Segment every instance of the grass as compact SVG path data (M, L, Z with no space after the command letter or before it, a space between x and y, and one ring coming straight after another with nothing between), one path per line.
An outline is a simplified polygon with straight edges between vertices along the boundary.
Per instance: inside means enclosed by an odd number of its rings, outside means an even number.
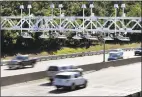
M66 54L74 53L81 52L95 51L98 51L103 50L103 45L95 45L97 46L92 46L87 49L85 48L76 48L78 49L70 48L64 48L60 50L59 50L56 52L54 52L55 55ZM124 48L138 47L140 47L141 44L139 43L133 43L131 44L126 44L122 45L118 44L106 44L105 47L106 50L111 49Z
M39 54L42 56L49 55L48 52L44 51L43 51Z
M85 50L85 48L76 48L78 49L70 48L64 48L62 49L57 51L52 54L59 55L64 54L68 54L81 52L84 52Z
M95 46L90 46L90 47L86 49L87 48L66 48L68 47L64 48L63 48L54 52L53 51L53 55L69 54L74 53L83 52L94 51L98 51L103 50L103 45L97 45ZM106 44L105 46L106 50L111 49L124 48L139 47L141 46L141 43L133 43L129 44L122 44L124 45L118 44ZM46 56L51 55L46 51L41 51L41 52L35 55L33 54L28 54L31 56L36 56L34 57L42 56ZM8 56L10 57L1 58L3 61L3 59L6 60L10 59L14 56Z

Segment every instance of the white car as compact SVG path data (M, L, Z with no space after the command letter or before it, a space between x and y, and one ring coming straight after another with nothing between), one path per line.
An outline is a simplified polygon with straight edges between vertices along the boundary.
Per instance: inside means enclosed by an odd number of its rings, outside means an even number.
M108 61L112 60L123 59L123 54L119 52L109 52L109 54Z
M83 69L81 68L79 68L75 66L71 65L61 64L63 65L56 65L48 66L50 67L46 70L47 76L51 82L51 84L53 80L55 76L55 75L61 72L68 72L66 71L70 72L68 71L73 72L80 72L82 75Z
M62 88L67 88L71 90L75 90L77 87L81 87L81 85L84 89L87 85L87 79L86 79L78 72L64 72L60 73L56 74L56 75L53 82L53 87L54 85L57 89Z

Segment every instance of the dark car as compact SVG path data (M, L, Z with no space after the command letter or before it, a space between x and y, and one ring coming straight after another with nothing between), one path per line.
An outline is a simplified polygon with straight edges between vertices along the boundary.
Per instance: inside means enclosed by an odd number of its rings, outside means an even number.
M142 55L142 48L137 48L134 53L136 55Z
M17 56L10 61L9 61L7 65L9 69L14 69L23 68L28 65L31 65L31 67L34 67L35 64L37 59L36 58L30 59L28 55L19 55Z

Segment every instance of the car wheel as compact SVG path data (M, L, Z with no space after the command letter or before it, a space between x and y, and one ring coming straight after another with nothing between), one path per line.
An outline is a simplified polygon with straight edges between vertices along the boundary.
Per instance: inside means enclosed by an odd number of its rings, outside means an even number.
M9 67L9 70L13 70L18 68Z
M34 66L34 63L32 63L31 68L35 67Z
M49 79L51 84L53 83L53 79Z
M76 87L74 83L73 83L70 88L71 91L72 89L72 91L76 89Z
M22 69L25 67L22 65L20 65L19 68Z
M8 66L9 69L12 69L12 67Z
M83 83L83 88L86 88L87 84L87 81L85 81L84 85Z
M9 69L13 70L18 69L17 67L10 67Z
M56 86L56 87L58 91L61 87L60 86Z

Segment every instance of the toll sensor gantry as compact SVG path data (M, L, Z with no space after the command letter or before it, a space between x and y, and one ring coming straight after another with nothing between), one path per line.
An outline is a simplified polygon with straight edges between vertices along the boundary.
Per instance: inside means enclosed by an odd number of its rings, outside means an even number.
M103 39L106 40L112 40L115 38L116 38L123 41L129 41L129 37L125 37L125 35L128 33L141 33L142 23L141 17L127 17L124 12L125 4L122 4L121 7L123 10L122 17L116 15L118 6L119 8L118 4L114 4L115 12L115 17L103 17L95 16L91 9L95 8L93 4L90 4L91 13L90 16L85 16L84 11L84 10L86 7L86 5L84 4L82 5L83 11L83 16L65 16L64 13L61 13L61 8L64 6L61 4L59 4L60 14L59 16L56 16L53 14L54 4L51 4L50 6L52 15L50 16L32 16L34 15L30 13L30 8L31 10L32 6L28 4L29 14L28 16L23 16L22 13L24 6L22 5L20 6L21 10L21 16L2 16L1 19L1 30L21 30L21 35L25 38L32 38L30 34L31 34L34 32L40 32L44 33L39 37L42 38L48 38L51 36L49 35L54 35L55 38L59 38L66 39L67 37L67 33L71 32L77 34L72 38L76 39L80 39L84 38L92 40L98 40L98 36L99 36L103 35Z

